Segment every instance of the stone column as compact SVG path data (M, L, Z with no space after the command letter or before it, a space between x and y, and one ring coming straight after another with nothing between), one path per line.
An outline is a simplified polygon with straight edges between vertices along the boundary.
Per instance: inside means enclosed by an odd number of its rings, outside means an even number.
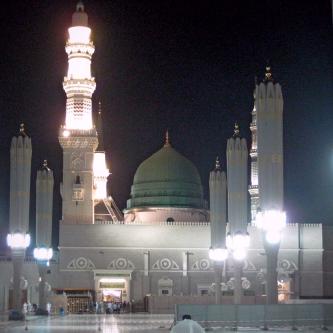
M278 297L277 278L278 280L277 265L278 259L279 245L267 244L267 242L265 242L265 250L267 258L266 263L267 263L266 286L266 300L267 304L274 304L278 302Z
M221 289L222 277L223 267L223 263L215 263L214 269L215 285L215 304L221 304L222 302L222 294Z
M233 258L234 277L234 304L241 304L242 298L242 293L243 295L242 288L242 271L243 261L238 261L234 259Z
M21 300L22 302L22 296L21 285L20 287L21 281L22 271L24 259L24 251L12 250L13 273L13 309L20 310L21 310L22 305Z
M150 253L151 252L147 251L145 252L144 253L144 265L143 284L143 297L151 293L150 281L149 270L150 257Z
M46 290L45 292L46 285L45 274L46 276L47 267L40 265L39 266L39 274L40 278L39 287L39 308L45 310L46 310L47 301L46 300Z

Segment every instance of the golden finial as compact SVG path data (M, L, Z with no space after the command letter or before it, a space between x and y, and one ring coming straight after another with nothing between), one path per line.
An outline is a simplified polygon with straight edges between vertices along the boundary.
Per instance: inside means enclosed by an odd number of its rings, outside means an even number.
M272 74L271 71L271 67L272 66L268 65L267 64L266 69L265 75L264 82L268 82L273 80Z
M24 123L22 123L20 124L19 135L24 136L26 136L24 125Z
M165 142L164 147L169 147L170 145L169 131L167 129L166 131L165 138Z
M78 1L77 5L76 6L76 11L79 12L84 12L84 5L82 1Z
M216 170L221 170L220 161L219 160L219 156L216 157L215 166L215 170L218 171Z
M234 132L233 137L238 137L240 136L240 132L238 123L236 121L234 127Z
M43 160L42 170L46 170L48 171L51 169L49 169L47 160L45 160L47 159Z

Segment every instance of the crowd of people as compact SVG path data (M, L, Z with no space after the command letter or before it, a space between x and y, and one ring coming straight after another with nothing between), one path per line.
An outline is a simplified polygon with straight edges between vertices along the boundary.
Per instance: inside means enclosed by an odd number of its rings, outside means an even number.
M129 312L130 310L129 303L125 301L121 302L104 302L96 303L96 313L116 314L119 314L125 312Z

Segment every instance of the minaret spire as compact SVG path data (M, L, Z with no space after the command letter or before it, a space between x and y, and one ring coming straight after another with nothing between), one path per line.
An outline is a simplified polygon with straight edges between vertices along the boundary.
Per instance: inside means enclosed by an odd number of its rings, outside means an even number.
M221 169L220 161L219 160L219 156L216 157L215 166L215 171L220 171Z
M24 123L22 123L20 124L19 135L25 137L26 135L25 131L25 127Z
M271 69L271 65L270 67L269 62L266 66L265 71L265 76L263 82L266 82L273 81L273 80Z
M65 48L68 55L68 70L67 75L64 79L63 86L67 96L66 111L66 121L65 126L67 130L73 129L90 130L93 128L92 117L92 103L91 99L96 87L95 79L91 75L91 60L95 49L91 39L91 30L88 26L88 15L85 13L83 3L80 1L77 5L76 10L72 17L72 26L68 29L69 37Z
M235 122L234 128L234 132L233 136L234 138L239 137L240 137L240 133L239 126L237 122Z
M167 128L165 135L165 142L164 147L169 147L171 146L170 142L169 131Z

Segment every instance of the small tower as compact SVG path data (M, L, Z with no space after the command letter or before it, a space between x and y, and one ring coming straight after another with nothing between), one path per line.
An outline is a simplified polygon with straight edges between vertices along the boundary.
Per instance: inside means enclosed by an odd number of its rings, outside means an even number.
M215 298L215 303L220 304L222 300L221 285L222 281L223 263L227 258L226 241L226 219L227 211L226 204L227 198L226 194L227 186L227 182L225 172L222 171L218 157L217 156L214 170L210 172L209 182L210 204L210 218L211 240L211 247L209 251L209 258L214 261Z
M220 165L219 159L217 156L214 170L210 172L209 182L210 200L210 215L211 237L211 249L225 249L226 231L227 212L226 205L227 199L226 194L227 184L225 172L223 172Z
M20 124L19 135L12 138L10 150L10 203L9 226L11 233L16 232L22 233L24 234L28 232L29 226L30 187L31 169L32 146L31 145L31 138L25 134L24 124Z
M228 200L228 219L230 232L232 233L242 232L246 231L248 221L247 212L247 194L248 196L247 187L247 171L248 153L246 140L240 137L240 134L238 124L235 124L234 135L227 142L227 148L226 152L227 158Z
M93 125L92 116L92 102L91 98L96 86L95 80L91 75L91 59L94 52L94 45L90 38L91 30L88 26L88 17L84 10L81 0L77 5L76 11L72 17L72 26L68 29L69 37L65 48L68 55L68 70L67 75L64 79L63 86L67 96L65 125L61 127L59 135L59 141L63 151L63 181L61 185L62 205L62 222L65 224L94 224L94 205L93 188L94 180L93 167L94 153L98 145L98 139L96 130Z
M28 234L29 224L30 183L31 175L31 162L32 152L31 139L26 134L24 128L24 124L20 124L20 134L12 138L10 150L10 201L9 224L9 233L7 236L7 243L11 250L13 269L13 309L21 312L22 306L22 301L20 283L22 274L23 264L26 249L30 243L30 235Z
M52 170L47 165L47 161L44 160L42 168L37 171L36 186L36 247L34 250L34 257L37 259L39 271L39 308L46 312L47 306L47 302L46 298L47 294L46 289L46 274L48 269L49 261L52 257L53 253L51 241L52 237L52 228L53 194L54 179Z
M48 167L46 159L44 160L43 165L41 169L37 171L36 184L36 242L37 248L52 248L51 236L52 238L52 223L53 201L53 190L54 182L53 171Z
M255 103L257 127L257 146L258 172L259 202L259 206L261 210L283 210L283 99L281 87L279 83L274 84L270 66L266 66L266 72L262 83L256 85L256 89L255 93L256 97Z

